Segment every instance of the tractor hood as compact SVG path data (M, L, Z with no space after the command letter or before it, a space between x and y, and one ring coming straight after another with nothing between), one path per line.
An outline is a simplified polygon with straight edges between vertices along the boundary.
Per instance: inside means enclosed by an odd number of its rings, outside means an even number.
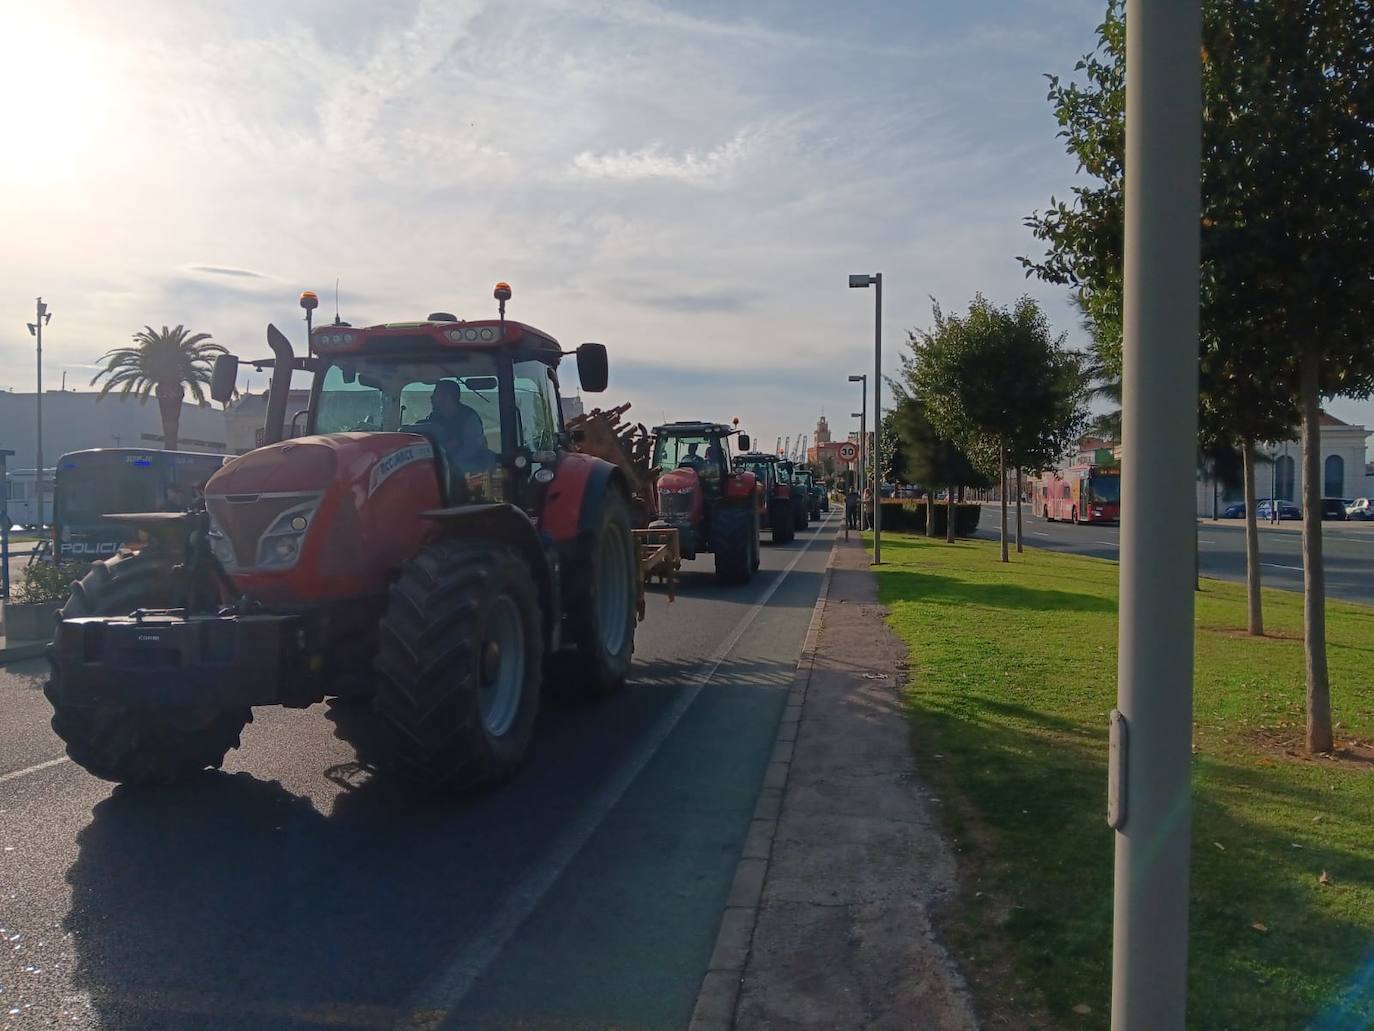
M421 513L441 506L439 475L432 443L421 435L391 432L334 434L296 438L266 446L231 461L211 477L204 490L216 554L244 591L268 602L309 602L379 594L385 591L385 576L411 555L434 529Z
M677 468L663 473L658 479L657 488L660 496L667 494L690 494L695 492L699 485L699 477L695 470L688 468Z

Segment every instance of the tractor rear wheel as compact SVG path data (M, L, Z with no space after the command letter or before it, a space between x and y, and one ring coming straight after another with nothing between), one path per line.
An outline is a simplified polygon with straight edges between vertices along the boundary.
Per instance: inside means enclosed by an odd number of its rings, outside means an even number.
M773 502L772 511L772 543L777 544L786 544L795 538L795 532L793 509L791 503L787 501Z
M568 642L573 650L553 655L549 681L557 693L573 699L610 696L623 688L631 668L635 639L638 575L635 540L632 532L628 501L620 490L612 488L605 496L598 530L581 562L565 573L565 592L568 616Z
M388 608L380 624L376 710L397 734L390 750L408 770L433 789L456 792L494 785L510 779L522 762L530 742L539 706L544 645L538 593L529 565L515 551L488 544L442 541L427 547L403 567L390 592Z
M747 582L752 574L752 557L754 533L754 515L752 510L743 506L717 506L711 514L711 539L717 580L722 583L739 584Z
M251 709L196 706L150 709L115 705L70 705L62 701L63 671L59 647L49 651L51 674L44 691L54 709L52 728L64 741L69 758L97 777L127 784L166 783L190 777L208 768L219 768L229 750L239 746L242 728L253 719ZM126 615L136 609L170 607L181 603L172 562L148 550L95 563L83 579L77 583L58 617ZM61 637L61 623L56 628L55 642Z
M752 555L751 566L751 572L757 572L761 565L760 528L760 523L759 514L755 512L752 519L751 546Z

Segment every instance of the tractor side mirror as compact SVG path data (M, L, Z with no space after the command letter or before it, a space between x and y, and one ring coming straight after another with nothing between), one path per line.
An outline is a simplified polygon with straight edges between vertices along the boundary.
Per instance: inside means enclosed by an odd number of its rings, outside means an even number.
M608 361L606 348L602 343L582 343L576 350L578 374L582 389L591 392L601 392L606 389L608 382Z
M237 382L239 361L236 355L220 354L215 359L212 371L210 390L211 398L225 406L233 398Z
M747 451L751 450L751 440L748 434L740 433L737 438L738 445L741 451Z

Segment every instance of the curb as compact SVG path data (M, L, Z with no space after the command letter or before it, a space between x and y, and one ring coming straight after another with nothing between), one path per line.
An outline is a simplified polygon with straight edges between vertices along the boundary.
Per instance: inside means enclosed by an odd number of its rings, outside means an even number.
M0 665L18 661L41 657L45 654L49 643L48 641L30 641L0 647Z
M750 952L763 891L806 694L810 681L832 575L835 546L833 542L781 719L770 758L721 921L713 951L695 1003L688 1031L729 1031L733 1028L745 966Z

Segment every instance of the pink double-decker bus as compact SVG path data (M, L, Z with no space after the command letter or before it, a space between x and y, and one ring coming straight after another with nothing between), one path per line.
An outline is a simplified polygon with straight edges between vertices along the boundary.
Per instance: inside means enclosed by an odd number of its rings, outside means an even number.
M1074 524L1120 522L1120 468L1084 464L1076 464L1066 468L1045 472L1035 483L1035 511L1049 521L1068 521Z

